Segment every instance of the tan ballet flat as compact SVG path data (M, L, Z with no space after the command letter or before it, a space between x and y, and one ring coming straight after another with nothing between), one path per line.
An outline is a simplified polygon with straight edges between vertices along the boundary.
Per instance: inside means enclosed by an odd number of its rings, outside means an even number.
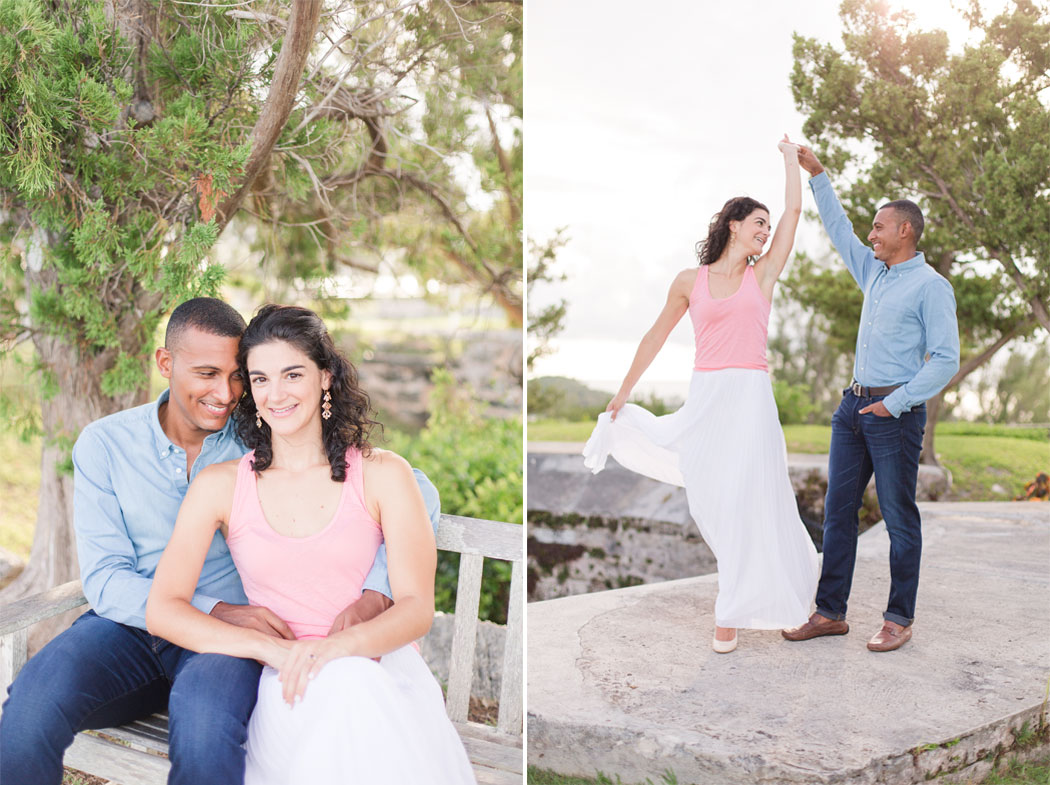
M732 639L727 641L720 640L715 637L712 642L712 648L717 653L723 654L732 652L737 648L738 638L737 634L735 632Z

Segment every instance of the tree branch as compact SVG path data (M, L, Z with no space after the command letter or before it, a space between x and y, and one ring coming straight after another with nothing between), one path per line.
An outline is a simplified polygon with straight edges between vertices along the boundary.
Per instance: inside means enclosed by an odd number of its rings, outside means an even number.
M217 209L217 220L220 233L241 205L255 180L269 160L271 152L290 115L320 18L321 0L293 0L286 33L276 62L274 75L269 92L252 132L252 147L238 188Z

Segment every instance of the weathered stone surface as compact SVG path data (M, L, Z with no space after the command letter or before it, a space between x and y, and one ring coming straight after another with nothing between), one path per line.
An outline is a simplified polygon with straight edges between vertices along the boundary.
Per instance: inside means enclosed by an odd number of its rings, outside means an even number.
M915 783L940 773L987 765L997 751L1014 744L1014 729L1039 723L1050 664L1050 506L1030 503L922 503L925 546L914 639L896 653L868 653L864 643L879 627L888 589L888 538L881 524L861 537L849 613L852 631L845 636L789 644L777 632L742 631L737 652L719 656L710 650L717 576L712 575L529 604L528 621L528 763L565 774L594 775L597 769L635 783L673 769L679 783Z
M714 556L691 521L686 525L630 519L586 519L575 525L555 525L556 519L546 524L541 516L531 512L529 522L528 558L529 570L528 598L533 601L711 573L717 569Z

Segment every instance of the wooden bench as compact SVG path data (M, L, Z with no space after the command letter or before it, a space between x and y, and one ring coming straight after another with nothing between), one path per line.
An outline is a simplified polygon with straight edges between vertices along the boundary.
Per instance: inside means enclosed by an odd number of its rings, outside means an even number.
M521 785L523 779L522 725L523 709L523 548L522 527L514 524L443 515L436 540L440 549L461 554L446 705L448 715L460 733L480 785ZM169 770L166 715L156 715L126 726L79 733L65 755L64 765L125 785L164 785ZM497 725L493 727L469 721L467 715L476 645L483 558L488 557L513 563ZM0 694L6 700L7 688L27 659L27 629L37 622L86 604L79 580L7 605L0 612Z

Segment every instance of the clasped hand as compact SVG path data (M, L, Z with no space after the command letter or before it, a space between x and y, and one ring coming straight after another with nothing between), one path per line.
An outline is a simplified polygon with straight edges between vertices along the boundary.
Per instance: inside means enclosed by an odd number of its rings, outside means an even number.
M292 642L275 639L265 663L276 669L282 686L282 697L290 705L303 698L309 683L329 661L349 654L341 639L329 637L320 639L302 640Z

